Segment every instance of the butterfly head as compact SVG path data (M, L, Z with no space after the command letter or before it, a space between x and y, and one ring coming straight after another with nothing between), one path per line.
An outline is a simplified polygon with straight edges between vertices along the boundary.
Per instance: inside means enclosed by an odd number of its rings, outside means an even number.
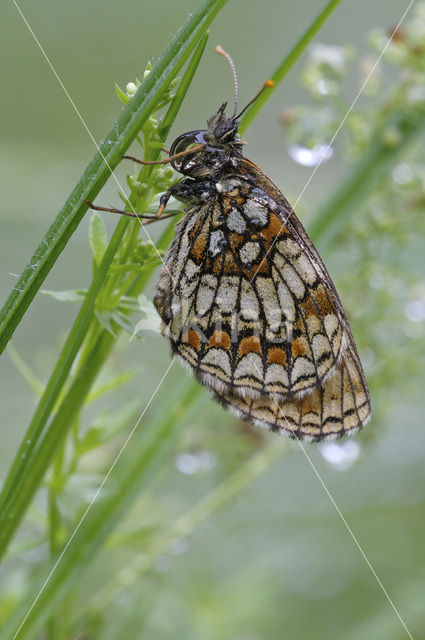
M224 102L221 106L216 114L215 114L208 119L207 124L208 129L205 133L207 134L207 140L213 144L227 144L239 141L237 134L239 123L234 114L230 117L226 116L225 111L228 102Z
M237 114L239 90L235 66L229 54L218 45L216 52L225 57L229 63L234 77L235 102L233 114L229 117L225 113L227 102L223 103L215 114L210 117L207 122L207 129L187 132L176 139L171 148L170 155L185 154L171 161L173 168L183 174L196 178L216 175L230 163L235 168L238 159L242 156L241 150L244 143L240 141L238 133L239 123L239 118L246 110L261 94L265 89L273 86L273 81L267 80L263 87L251 101ZM189 152L192 147L194 149L193 153Z
M172 166L181 173L195 177L204 176L215 173L218 168L223 165L226 156L241 156L241 150L242 144L237 133L239 124L237 119L233 116L229 117L224 113L227 103L223 103L219 109L207 122L207 129L191 131L181 135L174 142L170 151L170 156L189 151L193 147L203 145L203 148L191 154L186 155L172 161Z

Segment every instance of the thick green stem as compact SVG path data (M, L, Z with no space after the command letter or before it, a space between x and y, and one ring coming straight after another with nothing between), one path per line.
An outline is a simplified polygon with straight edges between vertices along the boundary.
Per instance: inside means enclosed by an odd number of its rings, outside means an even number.
M0 529L0 557L3 555L14 532L19 525L27 507L38 488L57 449L63 441L73 420L79 413L84 405L85 399L100 369L103 365L121 332L120 327L115 327L115 336L103 329L98 336L97 341L92 343L91 349L86 351L86 356L79 364L79 370L68 392L63 398L53 419L50 424L46 433L40 442L38 448L31 457L30 462L26 459L16 459L18 464L13 470L17 475L13 483L8 483L8 498L5 502L2 512L2 525ZM131 287L129 295L137 296L148 282L154 268L140 274ZM158 242L158 248L167 247L173 226L172 222ZM124 223L121 218L118 226Z

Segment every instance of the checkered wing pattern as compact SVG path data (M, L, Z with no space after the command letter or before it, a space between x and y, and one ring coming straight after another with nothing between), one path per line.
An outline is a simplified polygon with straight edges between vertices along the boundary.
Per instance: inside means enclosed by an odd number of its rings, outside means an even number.
M236 174L228 173L215 184L215 197L190 206L179 226L160 277L155 302L163 321L163 333L169 337L173 349L192 370L199 380L213 391L219 400L241 417L276 431L283 431L295 436L317 440L330 435L340 435L361 427L369 417L369 392L346 316L332 281L317 251L285 198L273 183L249 160L243 159Z

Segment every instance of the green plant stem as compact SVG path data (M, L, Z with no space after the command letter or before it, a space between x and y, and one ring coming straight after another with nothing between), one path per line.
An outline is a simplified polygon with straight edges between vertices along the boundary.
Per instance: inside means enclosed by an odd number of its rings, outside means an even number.
M65 446L62 446L54 461L53 468L52 478L49 484L48 491L48 516L50 556L52 560L55 557L60 547L60 539L61 517L57 502L58 492L60 489L63 470L63 463ZM50 617L48 621L47 628L48 640L59 640L62 634L59 627L62 627L62 615L58 616L55 611L55 615Z
M240 123L239 131L243 133L269 99L273 93L305 49L341 1L342 0L330 0L323 9L317 16L310 26L275 70L269 78L274 81L274 86L263 93L253 104L242 117Z
M334 236L342 227L347 216L352 215L359 210L359 206L379 181L385 176L401 155L405 155L409 147L420 139L425 129L425 110L413 113L409 112L396 116L390 115L370 144L368 151L361 160L352 170L347 178L318 211L309 227L309 233L314 240L320 239L322 248L328 246ZM392 129L396 130L400 136L399 142L395 144L389 144L385 138L385 132Z
M23 273L13 289L0 314L0 353L2 352L36 293L82 219L87 209L84 199L93 200L113 171L157 104L166 88L185 62L217 13L222 9L228 0L205 0L191 15L175 36L165 51L123 111L78 182L56 219L40 243Z
M131 444L112 469L108 480L109 492L107 496L95 502L86 513L64 553L48 572L36 600L30 599L21 605L0 633L0 640L29 640L36 635L50 613L55 609L81 573L90 562L110 531L121 519L124 513L140 491L148 482L172 449L178 434L185 422L185 406L193 401L200 391L199 385L192 383L181 396L181 403L173 402L173 406L167 406L163 414L148 428L140 431L134 438Z
M13 499L15 494L19 492L20 483L32 460L32 455L42 431L67 378L69 371L93 318L93 305L114 256L119 246L129 222L123 218L119 222L98 268L69 335L62 350L56 365L46 386L35 413L16 455L4 484L0 498L0 521L5 517L5 509L9 501ZM0 558L2 554L0 541Z

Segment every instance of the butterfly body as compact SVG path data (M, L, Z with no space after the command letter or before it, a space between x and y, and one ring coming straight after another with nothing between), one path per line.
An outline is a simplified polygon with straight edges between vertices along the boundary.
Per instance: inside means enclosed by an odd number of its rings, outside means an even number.
M200 149L173 162L174 168L187 176L160 199L164 205L171 195L187 204L186 214L177 226L176 234L161 272L154 304L162 319L162 332L169 338L172 348L222 404L242 418L275 431L285 432L294 437L315 440L343 435L362 428L370 414L369 392L346 315L331 279L316 249L283 194L257 166L242 155L242 145L237 134L237 119L225 117L224 104L208 122L208 130L190 132L177 138L170 152L175 155L195 145L204 145Z

